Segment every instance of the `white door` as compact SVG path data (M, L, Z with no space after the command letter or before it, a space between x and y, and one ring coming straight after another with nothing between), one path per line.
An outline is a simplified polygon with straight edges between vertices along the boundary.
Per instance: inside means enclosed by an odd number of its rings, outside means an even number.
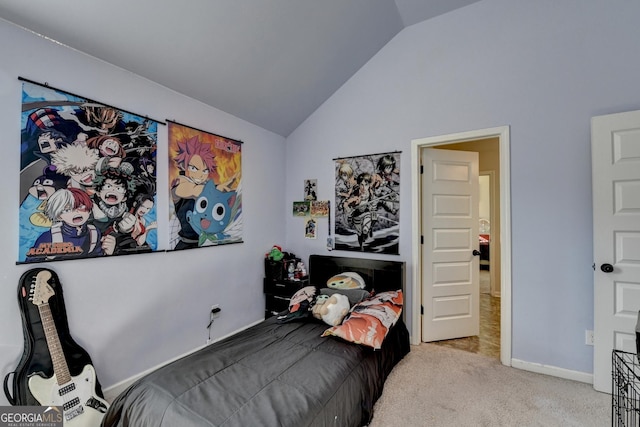
M611 354L613 349L636 352L635 327L640 306L640 111L596 117L592 118L592 153L594 260L594 389L611 393Z
M479 335L479 256L473 254L479 249L479 204L479 166L478 153L461 151L424 148L421 154L423 170L421 180L422 198L421 227L423 239L422 252L422 341L426 342Z

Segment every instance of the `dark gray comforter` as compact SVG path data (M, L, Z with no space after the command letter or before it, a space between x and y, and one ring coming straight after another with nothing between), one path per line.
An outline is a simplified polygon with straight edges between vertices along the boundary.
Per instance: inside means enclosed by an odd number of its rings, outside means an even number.
M214 344L151 373L134 384L114 401L104 419L103 426L169 426L173 427L218 426L254 427L259 426L359 426L368 424L372 416L373 405L382 392L384 381L391 370L409 351L408 332L401 319L390 331L381 350L375 351L369 348L345 342L338 338L320 336L328 325L312 321L280 324L271 318L234 336Z

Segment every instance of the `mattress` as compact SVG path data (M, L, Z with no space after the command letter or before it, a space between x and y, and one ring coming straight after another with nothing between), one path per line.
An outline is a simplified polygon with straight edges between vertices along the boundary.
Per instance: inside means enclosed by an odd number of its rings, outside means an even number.
M382 392L385 380L393 368L409 351L409 334L401 318L391 329L380 350L347 342L337 337L320 337L328 325L312 320L279 324L275 318L270 318L238 334L213 344L168 365L140 379L114 400L102 423L104 427L127 426L178 426L182 427L211 426L245 427L250 426L360 426L368 424L372 417L374 404Z

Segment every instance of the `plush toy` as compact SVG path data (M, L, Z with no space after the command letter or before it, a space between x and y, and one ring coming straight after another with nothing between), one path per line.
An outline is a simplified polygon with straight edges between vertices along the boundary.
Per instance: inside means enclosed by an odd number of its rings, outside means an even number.
M319 320L322 320L322 315L321 311L323 306L329 298L329 295L328 295L321 294L317 296L315 303L312 309L312 313L313 317Z
M365 284L364 280L358 273L352 272L344 272L330 278L327 282L327 287L334 289L365 289Z
M342 321L349 311L350 307L348 297L341 294L332 294L320 308L320 313L323 321L332 326L340 325Z
M312 316L312 309L314 306L316 298L319 292L315 286L307 286L298 290L291 298L289 304L288 309L278 314L277 321L283 323L295 320L302 319Z
M270 252L267 255L268 259L275 261L280 261L284 258L284 254L281 247L277 245L274 245Z

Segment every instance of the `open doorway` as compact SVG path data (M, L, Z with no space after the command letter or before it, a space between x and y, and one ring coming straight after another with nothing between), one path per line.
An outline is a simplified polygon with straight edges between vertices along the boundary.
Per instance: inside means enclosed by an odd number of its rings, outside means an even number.
M493 200L492 191L494 176L494 170L489 171L481 171L479 178L479 218L480 270L481 275L480 282L480 293L494 295L499 294L499 289L496 290L496 279L490 276L495 273L495 268L491 269L491 246L492 234L491 225L495 220L493 213ZM494 257L499 254L494 254Z
M500 264L500 251L496 250L498 246L500 233L499 216L493 205L494 200L499 205L499 184L493 178L499 175L499 141L497 137L451 144L439 145L432 148L439 149L470 152L478 153L479 161L479 196L477 201L478 207L478 232L477 237L479 248L479 260L477 269L479 274L479 290L477 294L479 301L478 311L479 325L479 331L476 335L430 342L437 345L459 349L495 358L500 360L500 313L501 305L499 272L497 271Z
M412 343L417 344L421 341L422 331L422 312L429 307L422 307L422 271L423 247L421 241L422 226L420 221L421 197L420 161L421 153L424 148L431 148L479 152L481 175L487 177L489 184L488 218L481 229L488 232L489 240L484 259L487 268L489 286L485 304L498 303L499 307L498 325L499 335L499 357L503 364L511 365L511 326L510 233L509 138L508 127L489 129L420 139L412 141L413 209L413 229L421 231L414 233L413 245L414 261L412 290L413 296ZM492 327L481 323L481 328Z

